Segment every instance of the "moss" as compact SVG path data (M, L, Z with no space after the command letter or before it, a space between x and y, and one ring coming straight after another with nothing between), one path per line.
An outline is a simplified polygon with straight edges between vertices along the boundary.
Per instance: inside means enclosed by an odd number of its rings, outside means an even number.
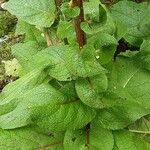
M11 53L11 45L12 45L21 41L22 37L17 37L17 39L14 35L15 28L17 21L16 17L11 15L8 11L4 11L0 10L0 39L2 39L2 40L0 44L0 80L5 79L5 71L4 64L1 62L4 61L11 60L13 57ZM8 35L8 40L4 41L3 40L3 36L6 36L4 35Z
M15 17L11 15L10 14L9 12L5 11L0 11L0 37L4 36L4 35L8 34L8 33L13 31L17 21Z
M12 58L11 51L11 50L8 43L8 46L6 42L4 45L3 43L0 47L0 60L10 60Z

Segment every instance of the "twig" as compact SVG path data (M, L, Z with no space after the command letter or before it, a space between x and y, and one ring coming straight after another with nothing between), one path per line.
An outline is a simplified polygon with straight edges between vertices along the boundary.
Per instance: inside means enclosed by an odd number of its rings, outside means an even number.
M58 7L62 4L62 0L55 0L56 9L58 9Z
M90 124L91 123L87 124L86 129L86 145L85 145L88 150L89 150L90 140Z
M45 28L44 31L44 36L46 40L47 44L48 47L52 45L53 43L48 31L49 30Z
M80 12L79 16L78 16L74 19L75 27L76 34L77 40L79 44L79 47L82 48L83 48L84 44L86 43L86 39L84 31L82 30L80 26L82 24L80 23L84 21L84 15L83 4L83 0L72 0L72 7L78 6L80 8Z

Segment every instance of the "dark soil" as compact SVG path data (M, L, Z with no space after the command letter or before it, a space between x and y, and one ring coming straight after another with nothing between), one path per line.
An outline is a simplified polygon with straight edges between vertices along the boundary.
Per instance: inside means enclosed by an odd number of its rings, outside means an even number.
M126 52L127 50L132 51L139 51L140 48L135 46L131 45L123 39L122 39L117 43L119 43L117 47L116 51L114 55L114 60L117 56L117 55L121 53L122 52Z
M0 92L2 92L3 88L8 84L11 82L12 82L18 79L19 77L10 76L6 76L5 79L1 80L0 81Z

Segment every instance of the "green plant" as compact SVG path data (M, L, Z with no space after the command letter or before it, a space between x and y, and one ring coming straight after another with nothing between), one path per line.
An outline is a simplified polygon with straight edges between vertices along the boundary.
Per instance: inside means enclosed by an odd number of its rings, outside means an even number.
M89 0L85 1L79 0L66 1L56 0L10 0L3 6L19 19L16 31L17 34L25 34L24 42L17 44L12 47L12 52L21 65L20 78L14 82L7 85L3 90L0 96L0 149L5 150L43 150L47 149L58 150L140 150L150 150L149 139L147 135L150 133L149 129L150 99L150 41L150 7L147 1L139 4L132 1L121 1L107 7L98 0Z

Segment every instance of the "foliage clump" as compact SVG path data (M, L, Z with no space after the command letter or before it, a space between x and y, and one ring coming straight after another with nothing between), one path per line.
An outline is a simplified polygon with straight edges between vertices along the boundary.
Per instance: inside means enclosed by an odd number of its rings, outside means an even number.
M21 66L19 79L7 85L3 90L0 96L0 149L7 150L33 150L31 149L70 150L146 150L150 150L149 138L146 136L141 136L135 133L149 135L150 93L150 29L150 6L148 1L140 3L125 0L118 1L114 4L105 5L98 0L90 0L86 1L80 0L63 1L59 0L10 0L3 6L19 19L16 30L16 34L21 34L25 35L24 42L17 44L12 47L12 53L19 62Z

